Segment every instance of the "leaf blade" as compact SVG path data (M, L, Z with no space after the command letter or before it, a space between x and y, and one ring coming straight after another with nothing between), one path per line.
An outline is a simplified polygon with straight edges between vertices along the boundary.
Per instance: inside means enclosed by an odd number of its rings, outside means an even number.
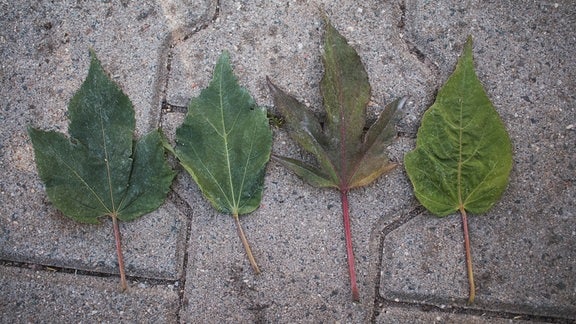
M311 185L315 187L329 187L338 188L330 178L326 175L320 169L315 167L311 165L295 159L279 156L273 156L274 160L279 162L286 167L291 170Z
M118 218L123 221L129 221L148 213L158 208L158 202L162 202L169 192L175 173L166 162L165 157L165 153L159 131L156 130L149 133L137 141L134 149L132 170L130 175L128 187L119 204L119 213ZM143 174L147 174L150 176L142 177Z
M353 170L351 174L350 187L352 188L364 186L375 180L379 177L395 168L398 165L394 163L382 163L387 161L387 147L392 141L395 135L395 125L404 106L406 99L405 97L396 100L387 105L377 120L368 130L365 135L356 158L355 158Z
M94 162L87 158L87 151L80 143L74 144L61 134L56 132L46 132L29 127L28 132L34 148L36 162L39 175L45 186L48 197L55 207L60 210L66 215L80 222L98 224L98 218L112 212L102 199L96 189L90 185L90 178L94 173L87 173L83 165L90 165L95 171L98 167Z
M458 210L461 206L466 210L473 213L482 213L491 208L505 190L512 165L512 146L504 125L475 73L472 55L472 41L469 37L454 72L438 93L436 101L424 115L418 134L415 150L406 154L405 159L406 169L414 187L416 196L425 207L439 216L445 216Z
M291 138L295 140L304 150L314 155L326 175L333 185L337 187L339 183L339 176L337 171L337 167L328 151L329 147L329 141L323 130L321 125L316 116L297 100L275 85L267 78L269 88L272 94L275 105L285 120L285 125Z
M320 88L327 114L325 129L326 136L329 140L329 152L332 152L332 161L335 165L340 179L340 189L348 188L351 180L351 171L354 167L354 162L351 158L356 154L362 135L366 117L366 107L370 99L371 88L368 79L368 75L357 52L349 45L347 41L331 24L327 22L325 35L323 60L325 72L320 84Z
M45 185L49 200L67 216L77 221L87 223L98 223L98 218L107 215L114 215L122 220L131 220L157 208L163 203L174 174L165 161L160 140L154 142L142 141L136 155L141 157L140 150L155 151L155 163L148 166L145 171L140 168L134 169L133 134L135 128L134 111L130 100L114 82L108 77L95 53L90 51L91 59L89 71L85 80L68 105L70 115L69 138L60 133L40 131L30 127L28 131L33 144L38 172ZM160 190L162 194L148 195L143 198L133 197L132 201L149 207L125 216L122 202L139 181L150 182L152 179L162 179L151 191Z
M272 135L264 109L258 107L246 89L239 86L230 64L228 53L224 52L217 62L213 78L209 86L202 91L199 97L192 99L185 121L176 131L177 144L175 151L181 163L198 184L205 196L218 211L231 214L246 214L258 208L261 199L265 166L270 157Z

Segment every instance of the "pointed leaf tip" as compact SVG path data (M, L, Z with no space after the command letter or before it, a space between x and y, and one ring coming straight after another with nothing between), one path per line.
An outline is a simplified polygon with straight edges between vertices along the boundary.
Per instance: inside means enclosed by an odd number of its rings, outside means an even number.
M467 40L465 44L465 47L470 49L471 51L472 49L473 43L473 39L472 35L468 35Z

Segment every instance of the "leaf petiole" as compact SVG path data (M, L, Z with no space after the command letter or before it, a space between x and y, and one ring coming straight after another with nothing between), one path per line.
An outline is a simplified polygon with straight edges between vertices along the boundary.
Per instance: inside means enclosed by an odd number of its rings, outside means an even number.
M349 211L348 196L348 191L342 189L341 194L341 198L343 215L343 219L345 235L348 265L350 280L352 294L352 298L354 302L360 302L359 293L356 280L355 261L352 244L352 239L350 221Z
M116 214L111 214L110 217L112 218L115 241L120 275L121 285L121 291L125 291L127 288L127 282L124 268L124 264L122 251L121 246L121 237L119 227L118 219Z
M252 253L250 246L242 228L239 218L238 214L234 214L233 216L237 227L238 234L241 240L246 252L247 256L252 267L256 274L260 274L261 273L259 268Z
M469 297L468 304L473 304L475 297L475 285L474 280L472 259L471 252L470 244L468 227L467 216L466 211L462 205L460 208L463 231L465 251L466 255L466 261L467 269L469 284Z

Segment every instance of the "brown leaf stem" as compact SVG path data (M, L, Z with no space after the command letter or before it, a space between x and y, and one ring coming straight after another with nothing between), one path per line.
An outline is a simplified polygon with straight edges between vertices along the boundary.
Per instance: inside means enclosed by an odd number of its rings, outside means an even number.
M348 194L348 190L341 190L341 198L343 215L343 219L345 235L347 255L348 266L349 270L350 281L353 301L360 302L359 293L356 280L355 261L352 244L352 239L349 213Z
M120 274L121 286L121 291L125 291L127 288L127 284L124 266L124 262L123 257L121 246L121 238L118 221L117 217L114 213L111 216L113 223L113 227L117 254L119 270Z
M260 274L260 270L256 262L251 250L250 246L242 228L241 224L239 220L239 217L236 213L232 216L234 217L237 228L238 234L241 240L246 252L247 256L252 267L256 274Z
M475 285L474 280L472 259L470 245L469 235L468 228L467 215L465 210L462 206L460 208L462 223L464 238L464 242L466 257L467 270L469 282L469 297L468 304L473 304L475 297Z

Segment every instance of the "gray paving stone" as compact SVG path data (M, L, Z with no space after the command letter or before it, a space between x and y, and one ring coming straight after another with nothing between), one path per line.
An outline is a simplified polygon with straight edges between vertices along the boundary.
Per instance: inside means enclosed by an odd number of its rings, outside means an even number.
M168 23L162 7L155 1L121 2L100 1L96 2L15 2L9 5L3 1L0 34L1 57L0 76L2 81L0 111L3 131L0 137L2 152L0 161L3 173L0 183L0 198L2 205L0 216L0 259L117 273L111 222L106 220L99 226L77 224L63 217L47 200L46 195L35 169L31 144L26 133L27 125L65 132L67 127L67 104L86 76L89 61L88 48L93 47L106 69L132 100L136 111L137 133L142 134L157 126L160 113L161 70L166 63L164 51L174 22ZM185 220L174 205L167 204L153 214L122 226L128 274L134 275L176 279L181 276L183 255L181 238L186 229Z
M469 217L477 289L476 302L467 308L526 314L572 318L576 312L572 285L574 281L572 238L561 238L553 235L553 230L544 218L538 225L536 220L531 220L533 226L547 226L545 230L529 233L517 229L517 215L496 209L492 214ZM411 302L422 302L434 305L455 305L464 306L468 295L468 286L460 222L459 217L440 219L426 213L420 215L385 237L384 241L380 292L385 298Z
M176 323L179 304L177 287L165 285L152 286L143 282L138 285L134 285L123 293L119 293L116 278L105 278L10 267L0 266L0 323L83 323Z

